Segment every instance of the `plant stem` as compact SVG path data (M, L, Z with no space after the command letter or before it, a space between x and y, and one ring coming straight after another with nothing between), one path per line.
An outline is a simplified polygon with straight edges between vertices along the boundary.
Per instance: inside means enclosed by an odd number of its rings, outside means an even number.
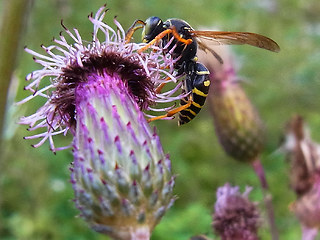
M25 28L26 20L30 7L32 4L33 0L11 0L9 1L4 1L3 3L2 16L0 30L1 41L0 46L0 80L1 84L0 93L0 147L2 146L4 123L6 108L7 95L8 93L7 91L10 83L11 77L17 62L18 54L20 51L19 47L22 33Z
M264 201L267 213L270 230L271 232L272 240L279 240L278 231L275 224L274 212L272 202L272 197L269 191L269 187L266 178L264 169L259 158L256 159L256 160L252 162L252 167L253 165L254 170L260 181L261 186L264 198Z

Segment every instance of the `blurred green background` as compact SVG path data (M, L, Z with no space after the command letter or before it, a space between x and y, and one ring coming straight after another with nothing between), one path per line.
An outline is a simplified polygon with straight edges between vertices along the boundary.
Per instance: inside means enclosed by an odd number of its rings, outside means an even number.
M245 46L236 46L232 48L240 65L239 75L247 79L244 88L259 111L267 129L267 142L262 159L273 197L277 225L281 239L300 239L300 225L288 207L296 198L288 186L288 167L283 155L277 151L284 124L293 114L298 113L305 117L312 130L312 137L320 142L320 103L319 99L320 83L319 63L320 59L320 2L316 0L245 0L239 1L227 0L110 0L106 2L111 11L104 20L112 25L112 18L117 15L124 28L128 28L135 19L144 19L155 14L165 20L171 17L186 19L194 28L206 27L230 31L246 31L259 33L270 37L277 41L281 48L281 52L277 54ZM29 145L36 142L21 139L28 134L25 126L16 126L17 117L33 112L43 103L34 101L18 107L9 104L0 172L0 239L10 240L15 239L78 239L107 239L106 237L91 231L83 220L77 217L78 212L72 201L73 193L69 178L69 165L72 160L71 150L67 150L52 154L47 143L36 150ZM174 171L177 175L175 191L179 198L154 231L152 239L157 240L188 239L194 235L202 233L213 237L211 226L211 215L217 188L227 182L240 186L242 191L246 185L253 186L252 200L261 202L260 206L263 210L262 195L258 180L250 166L237 162L226 156L219 145L214 131L212 119L206 106L195 120L184 126L178 127L175 121L158 121L152 124L157 126L165 151L170 154ZM40 44L51 45L53 37L63 30L60 24L61 18L68 28L78 28L84 39L91 40L92 25L86 17L90 12L94 12L107 1L98 0L35 0L24 27L18 51L18 60L15 70L17 97L14 86L10 94L10 99L20 100L30 94L23 91L25 75L39 68L33 61L31 56L23 52L23 46L42 52ZM260 232L261 239L270 239L266 223ZM68 144L72 138L59 137L57 141ZM5 0L0 0L1 14L5 12Z

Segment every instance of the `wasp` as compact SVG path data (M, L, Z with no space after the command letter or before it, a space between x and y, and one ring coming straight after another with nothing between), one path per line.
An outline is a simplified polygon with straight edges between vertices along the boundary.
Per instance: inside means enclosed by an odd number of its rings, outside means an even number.
M281 51L278 44L270 38L259 34L247 32L206 31L196 31L184 20L173 18L169 19L164 22L158 17L153 16L148 18L146 21L136 20L127 31L126 36L126 41L129 42L137 29L143 28L142 36L143 42L147 43L144 47L139 50L141 52L147 50L151 45L161 43L163 47L169 45L168 51L173 50L171 54L176 61L174 67L178 70L178 74L185 73L186 75L183 91L191 94L180 100L180 106L167 112L166 114L148 120L151 121L172 116L179 112L179 125L190 122L200 111L204 104L210 87L209 72L207 68L197 60L197 52L198 48L202 50L211 52L222 65L223 61L219 55L212 49L205 44L201 39L205 39L213 41L218 44L223 45L235 45L246 44L275 52ZM169 44L169 42L174 36L174 40Z

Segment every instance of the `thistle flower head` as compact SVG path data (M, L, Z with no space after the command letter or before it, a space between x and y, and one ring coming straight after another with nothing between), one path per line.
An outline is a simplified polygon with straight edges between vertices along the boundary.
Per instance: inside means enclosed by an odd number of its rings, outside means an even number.
M209 54L204 55L203 52L199 57L200 61L204 62L211 73L210 78L212 85L211 91L209 92L208 99L210 110L212 114L217 135L222 146L227 154L237 160L245 162L250 162L254 161L261 151L264 143L264 126L257 111L244 91L238 80L232 55L228 49L224 49L224 51L218 51L224 61L222 65L216 61L213 61L213 57Z
M89 18L94 27L92 43L85 44L77 30L70 31L64 26L66 34L76 42L70 45L63 35L54 40L55 45L43 48L48 55L41 55L29 49L25 50L35 56L35 61L44 67L28 75L27 80L33 81L25 88L34 94L19 103L24 103L38 96L46 98L46 103L32 115L21 119L21 123L30 125L30 130L45 128L45 132L28 138L42 138L35 148L48 139L53 151L61 149L54 146L53 136L61 133L65 134L70 131L74 138L72 143L74 160L71 170L71 181L75 194L75 202L83 217L93 229L119 240L136 239L149 239L153 229L174 201L172 190L174 182L168 155L164 154L159 138L155 131L151 131L142 111L151 109L151 104L164 100L169 101L177 99L171 96L175 88L159 95L153 90L163 82L175 81L174 61L164 48L152 46L150 52L140 54L136 51L144 44L125 43L125 32L115 18L116 31L102 21L106 12L103 6L93 17L92 13ZM51 84L39 90L40 84L49 75ZM102 33L104 42L99 40L98 33Z
M145 43L125 43L125 31L115 18L114 23L117 29L115 30L103 22L106 11L104 6L94 15L89 15L89 19L93 25L93 37L91 42L83 41L77 29L69 30L63 25L65 34L60 34L59 39L54 39L54 44L48 47L42 46L47 54L40 54L27 48L24 50L34 56L34 61L43 66L42 70L37 70L27 75L26 80L32 82L24 88L33 94L18 103L19 104L32 100L38 96L46 99L45 104L32 115L21 118L20 123L29 125L29 131L40 129L46 130L42 133L26 137L26 139L41 138L39 142L32 146L37 147L49 139L51 151L63 149L55 147L53 136L70 132L74 135L77 118L75 92L78 85L88 81L88 77L95 75L102 76L106 74L113 75L124 80L131 96L137 103L141 110L153 110L152 105L161 102L172 102L184 96L173 96L182 84L177 82L176 73L174 66L175 61L165 47L151 46L150 51L138 54L137 50L143 47ZM176 82L177 86L163 93L156 93L155 89L164 82ZM48 77L51 82L47 86L40 88ZM159 108L157 112L167 110Z
M254 240L258 239L257 233L259 225L259 213L256 207L256 204L251 202L248 198L251 188L247 188L245 192L241 194L238 187L233 187L229 184L225 184L225 185L217 190L217 200L215 204L213 216L213 227L216 233L217 233L221 236L222 240Z

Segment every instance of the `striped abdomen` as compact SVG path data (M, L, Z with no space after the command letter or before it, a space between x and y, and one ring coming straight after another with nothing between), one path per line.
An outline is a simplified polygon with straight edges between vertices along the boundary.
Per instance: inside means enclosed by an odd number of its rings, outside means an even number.
M205 102L210 87L209 72L205 66L197 62L195 66L194 72L193 72L187 76L186 81L190 82L186 84L187 88L187 91L191 91L191 106L179 112L179 125L187 123L193 119L200 111ZM190 98L189 96L188 96L180 100L180 105L182 106L188 103Z

